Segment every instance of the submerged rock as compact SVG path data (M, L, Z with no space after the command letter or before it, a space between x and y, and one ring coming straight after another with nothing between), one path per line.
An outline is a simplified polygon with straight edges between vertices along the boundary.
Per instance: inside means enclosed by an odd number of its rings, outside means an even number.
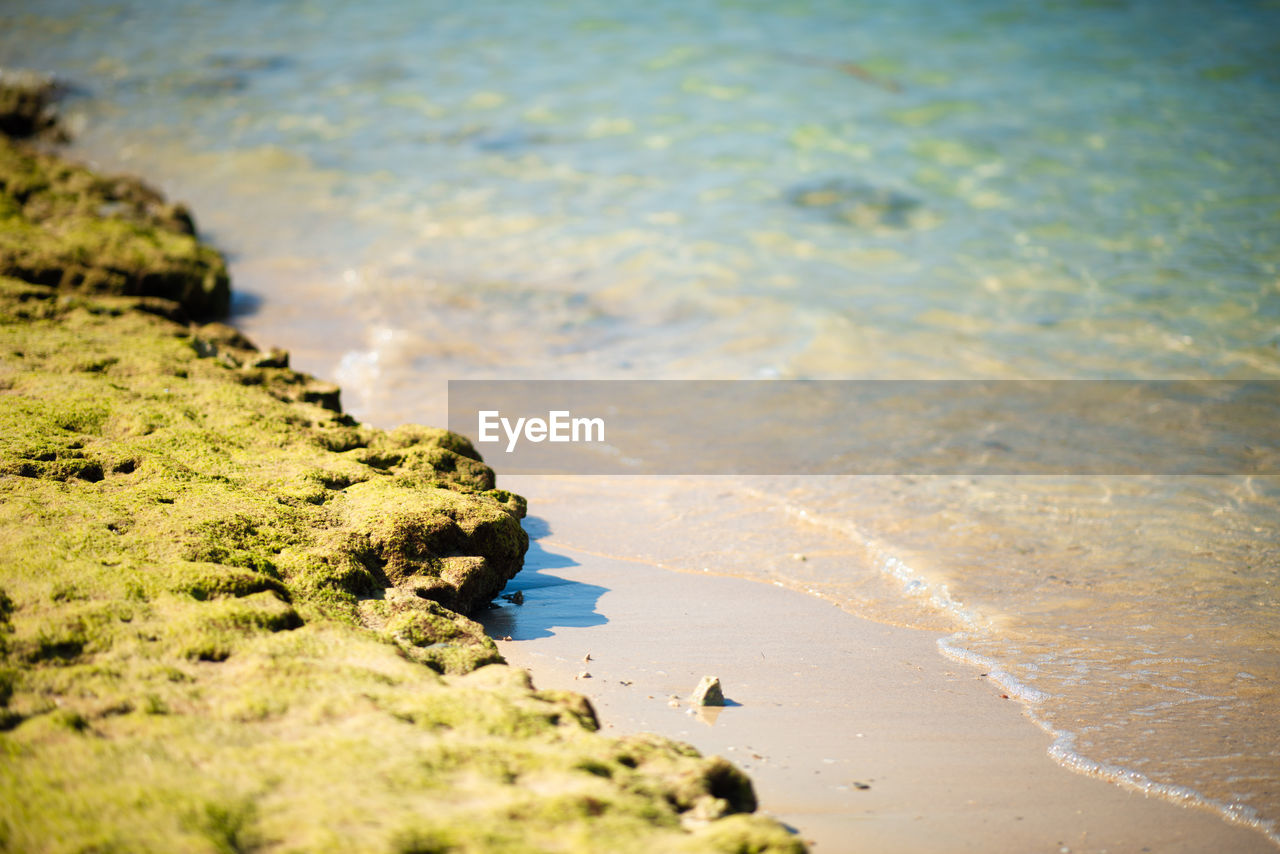
M208 58L206 62L210 67L228 69L249 73L287 70L295 66L295 62L290 57L278 54L259 55L218 54Z
M786 199L797 207L820 213L832 221L864 229L906 229L916 227L925 221L924 210L919 200L895 190L877 187L848 179L830 179L819 182L801 184L786 192Z

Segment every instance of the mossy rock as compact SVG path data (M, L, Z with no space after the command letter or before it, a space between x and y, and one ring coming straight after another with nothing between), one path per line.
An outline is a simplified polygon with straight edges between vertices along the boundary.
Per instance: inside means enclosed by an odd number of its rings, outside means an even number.
M37 852L416 851L798 851L801 845L775 821L735 815L755 807L750 782L728 763L659 737L604 738L589 701L573 693L536 691L525 672L504 665L491 638L461 612L483 607L519 569L529 540L518 522L524 499L498 489L469 441L444 431L409 426L386 434L343 415L321 385L227 327L188 324L200 302L64 291L0 275L0 849ZM84 199L59 197L73 184L94 199L96 177L11 149L28 168L29 187L59 173L45 189L53 205L77 211ZM37 227L26 210L7 215L21 229ZM75 263L96 270L100 261L89 248Z
M529 539L517 520L506 509L488 497L441 489L427 490L410 488L384 476L348 486L339 502L349 527L366 535L377 562L392 584L409 584L420 591L419 595L466 613L493 599L520 568Z
M485 635L481 626L448 610L434 601L421 599L410 595L393 604L383 632L412 658L441 673L458 674L467 673L489 664L499 664L504 662L492 639Z
M0 69L0 135L15 137L27 137L39 134L48 134L61 139L61 135L54 104L60 92L60 87L54 77L23 69Z
M458 455L482 463L482 458L468 438L441 428L409 424L399 426L385 434L378 444L388 447L400 449L421 448L439 448L450 451Z
M196 241L190 215L181 205L170 205L155 191L133 178L103 178L51 155L30 151L0 136L0 274L55 289L134 296L162 297L178 303L194 317L223 316L229 307L230 289L225 262L217 251Z

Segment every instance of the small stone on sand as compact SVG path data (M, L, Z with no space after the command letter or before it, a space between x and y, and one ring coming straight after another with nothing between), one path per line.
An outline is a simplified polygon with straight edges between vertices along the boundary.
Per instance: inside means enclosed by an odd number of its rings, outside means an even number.
M694 706L725 706L725 700L719 678L712 676L704 676L691 696L690 701Z

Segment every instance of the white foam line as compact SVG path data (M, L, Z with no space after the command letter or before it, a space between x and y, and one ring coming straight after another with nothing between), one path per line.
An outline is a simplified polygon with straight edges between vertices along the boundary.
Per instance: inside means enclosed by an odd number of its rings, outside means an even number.
M1028 704L1038 704L1053 696L1021 682L999 666L995 660L955 645L955 641L962 637L960 632L949 637L939 638L937 644L940 651L945 656L984 670L987 677L1000 686L1009 697L1018 699Z
M1072 771L1111 782L1125 788L1160 797L1178 804L1195 804L1215 811L1230 823L1242 825L1259 831L1273 844L1280 846L1280 839L1275 820L1262 820L1254 808L1238 803L1227 803L1206 797L1190 787L1156 782L1137 771L1091 759L1076 751L1076 734L1054 728L1038 714L1035 707L1051 695L1021 683L997 665L995 660L956 645L964 637L962 632L937 640L939 651L948 657L982 669L1011 697L1023 700L1024 714L1053 739L1047 752L1055 762Z
M952 597L946 585L931 581L894 554L878 540L846 521L832 519L826 516L811 514L808 510L751 488L744 489L758 499L778 507L785 514L834 532L857 543L867 552L871 563L877 571L898 581L905 596L914 599L924 599L936 609L953 617L962 627L977 628L986 624L985 620Z

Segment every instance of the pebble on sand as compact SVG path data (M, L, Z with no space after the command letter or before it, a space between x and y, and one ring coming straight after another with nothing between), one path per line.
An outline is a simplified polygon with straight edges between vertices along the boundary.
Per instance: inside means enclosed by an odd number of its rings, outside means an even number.
M704 676L691 696L689 701L696 706L725 706L725 699L719 679L713 676Z

